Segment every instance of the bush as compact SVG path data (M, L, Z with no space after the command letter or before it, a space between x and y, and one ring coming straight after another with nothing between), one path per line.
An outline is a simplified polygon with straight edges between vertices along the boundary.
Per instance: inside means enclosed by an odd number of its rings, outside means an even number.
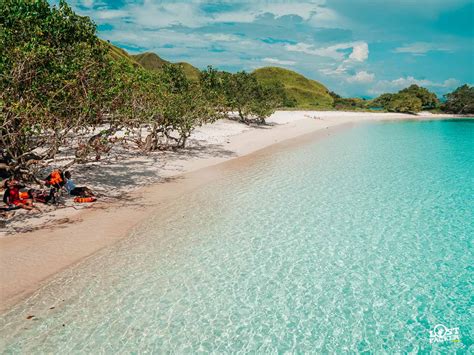
M95 124L107 110L105 91L111 80L106 47L95 35L95 25L87 18L76 15L64 1L60 1L59 7L51 7L46 0L29 1L17 0L5 0L0 9L0 17L2 30L0 70L2 74L0 82L1 120L0 144L4 147L2 152L3 158L14 173L32 176L32 167L46 159L54 157L61 145L71 137L70 133L79 131L89 124Z
M409 113L415 113L421 111L422 107L422 101L418 97L405 93L399 93L392 96L386 107L387 110L392 112Z
M385 93L370 102L370 106L381 107L388 111L406 113L416 113L424 109L434 109L439 107L439 101L435 94L424 88L417 85L411 85L411 86L402 90L395 94L389 93Z
M421 101L422 109L436 109L439 105L439 101L435 93L431 92L425 88L424 88L414 84L409 87L398 92L401 94L406 94L417 97Z
M443 111L451 113L460 114L470 114L474 113L474 87L473 87L466 84L458 88L450 93L445 95L446 101L442 107Z
M259 83L255 74L243 71L234 74L224 73L225 83L225 95L228 109L238 112L239 120L244 123L249 124L253 121L260 123L265 123L265 118L269 116L274 112L276 108L282 105L282 98L281 87L274 85L263 85Z

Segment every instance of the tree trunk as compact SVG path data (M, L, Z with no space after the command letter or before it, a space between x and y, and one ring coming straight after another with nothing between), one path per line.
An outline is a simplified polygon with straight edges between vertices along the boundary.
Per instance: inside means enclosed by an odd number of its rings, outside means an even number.
M248 121L243 114L240 108L239 107L238 111L240 119L240 121L248 125L249 125L249 122Z

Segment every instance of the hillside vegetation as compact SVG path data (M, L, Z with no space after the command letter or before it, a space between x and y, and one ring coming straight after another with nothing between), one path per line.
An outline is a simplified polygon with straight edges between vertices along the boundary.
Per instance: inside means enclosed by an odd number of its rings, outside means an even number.
M3 24L0 45L3 56L0 62L0 177L13 176L19 180L40 182L41 176L49 164L55 164L59 154L64 158L62 169L89 161L98 161L109 154L114 145L120 144L122 148L147 152L159 150L184 148L188 139L195 128L222 118L236 119L247 124L265 124L265 119L281 106L281 87L272 88L259 83L254 74L243 72L236 73L220 72L210 67L198 73L197 69L186 63L176 64L170 63L151 53L134 56L97 37L95 24L88 17L77 15L64 0L53 6L46 0L5 0L5 6L0 6L0 16ZM190 76L199 80L189 80Z
M124 50L121 48L115 46L109 42L103 41L102 41L109 49L109 53L110 57L114 60L124 60L136 66L138 64L135 59Z
M326 87L317 81L311 80L296 72L287 69L276 67L265 67L256 70L254 72L259 82L264 85L269 86L277 85L282 87L285 96L283 104L284 107L306 109L333 109L334 100ZM151 52L147 52L135 55L128 55L124 50L111 45L111 51L115 58L119 57L127 59L133 64L137 63L147 70L156 71L161 71L165 65L176 65L181 67L189 81L199 81L200 70L187 62L172 63Z
M189 80L193 81L197 81L199 80L200 70L192 65L186 62L179 62L175 64L181 67L185 74L188 79Z
M131 57L143 67L146 69L151 70L161 70L165 64L170 64L170 62L163 59L156 54L151 52L147 52L135 55L131 55Z
M255 70L258 81L265 85L279 84L283 85L284 90L287 96L287 105L285 106L306 109L332 109L334 100L325 86L318 82L307 78L302 75L287 69L276 67L266 67Z
M184 72L188 80L197 81L199 80L199 76L200 70L190 64L185 62L173 63L163 59L155 53L147 52L139 54L130 56L134 60L147 70L158 71L162 70L163 67L170 64L180 66Z

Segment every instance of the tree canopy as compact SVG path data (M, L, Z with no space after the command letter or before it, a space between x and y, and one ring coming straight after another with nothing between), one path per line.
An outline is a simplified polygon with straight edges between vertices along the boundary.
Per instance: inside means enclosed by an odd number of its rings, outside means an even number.
M381 107L388 111L404 113L416 113L421 111L424 109L433 109L439 106L439 101L436 95L425 88L419 86L414 84L394 94L390 93L385 93L373 100L372 99L371 105Z
M222 72L209 68L190 80L183 65L164 63L160 71L147 70L126 54L117 55L112 46L96 37L96 25L87 17L79 16L62 0L54 7L45 0L4 0L0 9L0 49L2 53L0 60L0 168L25 179L34 178L38 171L48 165L61 150L74 151L74 158L69 164L84 162L91 158L100 159L117 140L115 133L122 131L122 140L129 140L145 151L184 147L195 127L229 115L233 111L238 112L241 121L262 123L281 103L281 93L276 86L264 86L257 81L255 75L243 72L234 74Z
M32 152L39 160L54 156L62 142L67 139L70 132L98 121L108 109L107 94L112 77L108 64L107 49L95 35L95 26L89 18L76 15L64 1L60 1L59 7L51 7L47 1L35 1L5 0L0 9L0 15L2 31L0 72L1 132L0 142L3 148L2 154L6 161L18 167L26 165L31 160Z
M450 93L445 95L446 101L443 106L443 110L450 113L465 114L470 114L474 113L474 87L466 84L458 88Z
M433 109L439 106L439 100L435 93L431 92L427 89L419 86L414 84L398 92L401 94L406 94L417 97L421 102L421 109Z

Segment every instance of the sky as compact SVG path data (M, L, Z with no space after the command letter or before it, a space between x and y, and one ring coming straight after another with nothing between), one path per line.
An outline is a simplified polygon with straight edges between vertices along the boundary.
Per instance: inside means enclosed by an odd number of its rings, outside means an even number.
M323 83L330 89L343 96L373 97L385 92L395 92L412 84L418 84L442 95L465 83L474 84L474 0L322 0L300 1L175 1L141 0L70 0L70 4L78 14L90 16L98 26L98 36L134 54L147 51L156 53L163 58L174 62L186 61L201 69L211 66L233 72L242 70L251 71L262 66L278 66L290 69Z

